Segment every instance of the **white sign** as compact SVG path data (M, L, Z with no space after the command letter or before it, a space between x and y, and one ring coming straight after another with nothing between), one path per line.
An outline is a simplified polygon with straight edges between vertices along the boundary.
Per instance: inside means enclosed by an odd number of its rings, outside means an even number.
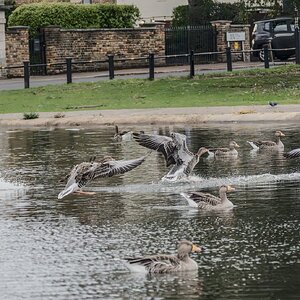
M245 32L226 32L226 38L228 42L235 41L245 41Z

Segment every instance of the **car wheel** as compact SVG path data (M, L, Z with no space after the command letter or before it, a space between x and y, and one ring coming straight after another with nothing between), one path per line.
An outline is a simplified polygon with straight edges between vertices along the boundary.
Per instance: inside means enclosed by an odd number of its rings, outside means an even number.
M268 45L262 45L262 47L259 52L258 55L258 56L260 60L260 61L264 62L264 47Z

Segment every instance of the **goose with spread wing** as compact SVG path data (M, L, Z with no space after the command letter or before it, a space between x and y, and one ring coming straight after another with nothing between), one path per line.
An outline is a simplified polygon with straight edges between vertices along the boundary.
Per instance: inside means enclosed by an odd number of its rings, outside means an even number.
M133 133L133 137L140 145L145 147L156 151L162 153L165 159L167 167L173 165L168 174L163 177L163 179L170 180L175 180L184 176L189 176L199 161L201 156L208 151L205 147L201 147L196 153L192 153L188 148L186 142L186 136L182 134L173 132L169 135L171 136L155 135L156 134Z
M83 162L74 166L70 173L64 178L67 179L67 183L63 191L58 194L58 199L61 199L68 195L72 193L91 195L96 193L82 191L81 189L91 181L97 179L97 178L110 177L118 174L122 174L132 170L142 164L145 160L147 156L143 156L137 159L127 160L116 160L109 156L108 156L97 162L94 159L89 162Z
M231 208L233 207L233 203L227 198L227 192L231 192L235 191L235 188L234 188L229 185L222 185L219 189L219 197L216 196L209 193L200 192L196 192L182 193L181 194L188 202L189 206L201 209L226 209Z
M238 151L235 149L241 147L234 141L230 141L229 146L229 148L226 147L222 148L210 148L208 149L209 153L213 153L216 157L234 157L238 156Z
M294 149L283 154L285 156L283 157L290 158L296 158L300 157L300 148L296 148L298 149Z
M198 269L198 264L188 255L192 252L200 252L201 248L195 245L191 242L187 240L183 240L179 242L177 250L177 255L163 255L165 254L157 255L153 255L141 257L134 258L130 258L126 259L128 263L128 268L132 271L140 271L150 273L167 273L187 271L194 271Z
M276 131L275 134L276 140L274 141L247 141L251 146L253 149L258 150L276 150L283 151L284 149L284 145L281 140L280 137L284 137L285 135L280 131Z

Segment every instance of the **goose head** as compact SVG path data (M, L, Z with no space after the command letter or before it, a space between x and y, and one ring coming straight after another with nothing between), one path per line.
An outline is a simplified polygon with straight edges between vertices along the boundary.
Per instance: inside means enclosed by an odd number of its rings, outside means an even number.
M234 141L230 141L229 145L230 149L240 148L240 146Z
M194 252L201 252L201 248L195 245L191 242L187 240L181 240L178 245L177 252L178 250L178 257L179 259L183 259L185 257L189 255L189 253Z
M275 134L276 137L283 137L286 135L284 134L280 131L276 131Z
M233 192L235 191L235 188L229 185L222 185L219 190L220 194L222 193Z

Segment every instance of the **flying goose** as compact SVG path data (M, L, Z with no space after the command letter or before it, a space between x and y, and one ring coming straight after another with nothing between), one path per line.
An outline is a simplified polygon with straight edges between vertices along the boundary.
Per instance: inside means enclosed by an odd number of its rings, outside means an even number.
M238 155L238 151L235 149L241 147L234 141L230 141L229 146L229 148L208 148L209 153L213 153L216 157L231 157L236 156Z
M295 158L300 157L300 148L296 148L298 149L294 149L290 151L283 154L285 156L283 157L290 158Z
M209 151L204 147L199 148L196 153L192 153L188 148L186 142L186 136L182 134L173 132L170 135L170 137L161 135L138 133L133 133L133 137L140 145L145 147L156 151L162 153L165 159L167 167L173 165L169 172L162 178L169 180L175 180L183 176L189 176L199 161L200 157L205 153Z
M129 264L128 268L132 271L141 271L149 273L166 273L188 271L193 271L198 269L198 265L194 260L190 258L189 254L192 252L200 252L201 248L195 245L191 242L186 240L181 240L178 245L177 255L167 255L163 254L146 256L145 257L131 258L126 259Z
M59 193L58 198L59 200L70 194L74 192L78 194L91 195L96 194L92 192L85 192L81 190L84 186L88 184L89 182L98 178L109 177L120 174L130 171L135 168L141 164L145 161L146 156L143 156L137 159L127 160L116 160L109 156L107 156L98 162L93 159L89 162L83 162L74 166L70 173L65 177L67 183L63 191Z
M284 149L284 145L280 139L280 137L284 137L285 135L280 131L276 131L275 133L276 141L247 141L252 147L253 149L258 150L258 149L263 150L278 150L283 151Z
M233 207L233 203L227 198L227 192L231 192L235 191L235 188L234 188L229 185L222 185L219 189L219 197L213 195L209 193L199 192L181 193L181 194L188 202L189 206L201 209L224 209L231 208Z

